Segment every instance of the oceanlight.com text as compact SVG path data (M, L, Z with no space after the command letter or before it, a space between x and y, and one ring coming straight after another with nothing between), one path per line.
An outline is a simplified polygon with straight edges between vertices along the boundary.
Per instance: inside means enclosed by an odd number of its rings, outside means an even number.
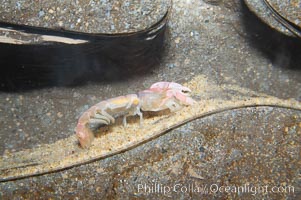
M295 191L293 186L273 186L269 185L255 186L249 184L245 184L240 186L234 185L230 185L224 186L216 184L206 185L208 184L202 185L190 184L184 185L186 184L176 183L172 185L167 185L156 182L151 184L145 184L147 183L137 185L137 193L146 193L148 194L152 193L163 194L165 195L173 193L198 193L202 195L220 193L235 193L239 194L246 193L253 195L271 193L286 193L291 194Z

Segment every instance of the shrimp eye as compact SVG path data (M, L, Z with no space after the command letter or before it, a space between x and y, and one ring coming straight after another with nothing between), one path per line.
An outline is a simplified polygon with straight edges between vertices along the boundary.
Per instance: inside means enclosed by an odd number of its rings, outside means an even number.
M182 93L187 94L190 92L187 90L182 90Z

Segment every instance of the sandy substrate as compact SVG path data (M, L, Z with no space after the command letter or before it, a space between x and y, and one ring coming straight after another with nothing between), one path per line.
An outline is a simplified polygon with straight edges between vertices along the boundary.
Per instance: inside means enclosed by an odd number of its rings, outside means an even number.
M60 29L84 33L93 33L98 34L103 33L110 34L136 32L146 29L155 23L164 16L170 5L170 1L155 0L133 1L120 1L116 0L106 1L91 1L87 0L67 1L60 1L52 0L45 2L28 2L24 0L18 0L9 1L5 0L1 2L0 10L1 16L0 21L17 24L53 29Z
M37 148L29 149L14 153L7 153L2 156L0 164L1 176L0 180L3 181L56 171L93 161L97 159L104 158L125 151L159 136L170 130L193 120L224 111L242 108L262 106L267 106L285 108L297 110L301 110L301 103L292 99L285 100L264 94L257 93L247 89L236 86L228 85L224 85L218 86L211 83L203 76L197 76L185 85L193 90L192 96L198 101L192 106L186 107L175 113L170 113L166 115L153 116L145 119L143 127L139 128L139 123L131 122L126 129L119 124L111 126L107 131L94 141L92 146L88 150L81 149L78 145L75 135L65 139L60 140L52 144L44 144ZM210 97L212 91L219 93L221 98L207 99L199 98L202 96Z

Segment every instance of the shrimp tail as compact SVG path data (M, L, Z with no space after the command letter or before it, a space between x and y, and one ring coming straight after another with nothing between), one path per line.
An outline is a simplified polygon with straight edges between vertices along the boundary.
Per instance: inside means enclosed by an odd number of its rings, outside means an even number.
M94 135L92 131L87 127L84 125L79 125L77 126L76 135L77 137L81 147L86 148L90 147L92 142L94 139Z
M90 147L92 142L94 139L94 135L89 126L89 119L90 117L88 113L90 112L86 112L87 113L83 113L85 114L81 116L78 122L76 129L76 135L80 144L81 147L86 148Z

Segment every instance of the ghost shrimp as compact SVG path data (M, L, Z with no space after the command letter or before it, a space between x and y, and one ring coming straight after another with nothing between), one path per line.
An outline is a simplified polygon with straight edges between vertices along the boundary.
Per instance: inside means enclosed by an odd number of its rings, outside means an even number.
M141 111L159 111L169 109L172 113L182 108L183 105L192 105L195 101L188 95L191 91L190 89L179 84L171 82L159 82L152 85L149 89L139 92L138 95L134 94L129 94L129 95L117 97L102 101L93 106L83 113L78 122L76 129L76 134L80 144L84 148L88 148L91 144L94 138L94 135L89 125L93 122L98 124L102 124L107 125L115 123L115 117L123 116L123 125L126 126L127 122L125 117L130 116L138 115L140 118L140 126L143 122L143 115Z

